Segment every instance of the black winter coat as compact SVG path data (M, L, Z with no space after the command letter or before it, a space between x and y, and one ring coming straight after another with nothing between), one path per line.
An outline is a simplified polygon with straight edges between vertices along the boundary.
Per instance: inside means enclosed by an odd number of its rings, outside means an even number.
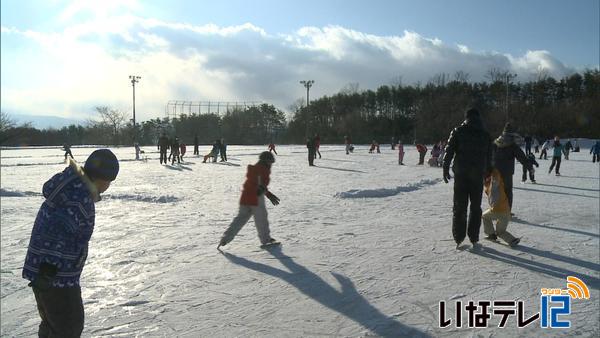
M517 143L520 142L521 138L517 133L504 133L494 141L492 163L494 167L500 172L502 176L511 176L514 174L515 160L516 159L524 166L527 168L532 168L532 164L528 160L526 156Z
M487 171L491 170L491 136L484 127L480 118L471 118L466 120L459 126L454 129L450 134L445 150L443 165L445 173L449 171L450 165L452 162L452 169L456 175L471 173L479 173L483 176Z

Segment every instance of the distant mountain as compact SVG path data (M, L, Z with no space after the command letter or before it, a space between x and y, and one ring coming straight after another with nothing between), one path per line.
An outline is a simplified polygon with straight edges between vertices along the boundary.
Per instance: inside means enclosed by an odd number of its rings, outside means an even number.
M52 128L57 129L74 124L77 125L85 125L85 121L74 119L65 118L54 116L25 115L13 114L9 114L10 118L14 120L19 125L23 123L31 122L33 127L39 129L47 129Z

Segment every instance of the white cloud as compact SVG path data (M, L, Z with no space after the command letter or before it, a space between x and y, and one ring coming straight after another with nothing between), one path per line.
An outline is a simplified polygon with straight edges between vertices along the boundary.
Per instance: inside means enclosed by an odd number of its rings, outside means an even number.
M32 114L74 116L92 112L95 105L108 104L124 110L131 110L131 88L127 76L133 74L143 76L136 88L136 111L142 119L163 116L165 104L170 100L266 101L284 109L306 94L298 80L311 79L316 81L311 90L311 98L333 94L349 83L358 83L362 89L374 89L401 76L405 84L428 81L436 73L468 72L472 81L481 81L490 68L506 69L519 74L518 80L529 80L530 75L543 68L552 76L561 77L574 71L545 51L529 51L523 56L504 55L499 53L476 53L462 44L451 46L436 38L426 38L415 32L406 31L400 36L376 36L337 26L305 27L291 34L269 34L261 28L248 23L239 26L221 27L212 24L194 25L128 16L111 17L105 16L77 25L73 25L61 32L43 33L2 27L2 36L19 36L28 41L20 44L34 43L44 50L45 76L26 88L11 85L13 79L2 77L2 110L26 111ZM70 15L82 9L76 6L64 16ZM27 65L9 65L23 68L21 72L27 74ZM3 39L3 55L7 53ZM89 8L93 2L83 2Z

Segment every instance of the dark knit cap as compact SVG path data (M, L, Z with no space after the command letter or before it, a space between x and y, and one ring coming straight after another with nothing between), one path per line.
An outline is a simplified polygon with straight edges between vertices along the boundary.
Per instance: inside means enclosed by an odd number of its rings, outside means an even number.
M474 108L470 108L472 109L467 110L465 114L465 118L469 119L472 118L476 118L480 117L480 114L478 110Z
M512 123L506 123L503 130L504 133L514 133L514 130L511 124Z
M118 175L119 169L119 162L115 155L108 149L97 149L87 159L84 166L85 173L92 179L96 178L108 181L114 181Z

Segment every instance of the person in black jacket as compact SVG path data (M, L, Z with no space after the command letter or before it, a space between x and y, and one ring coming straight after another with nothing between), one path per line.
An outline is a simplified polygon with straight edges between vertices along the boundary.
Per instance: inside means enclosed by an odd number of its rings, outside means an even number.
M443 164L443 177L446 184L451 177L449 172L451 163L455 177L454 184L452 233L458 248L468 233L469 238L474 247L478 246L482 212L481 205L484 178L491 170L491 136L484 127L478 109L469 109L465 114L466 120L451 132L446 146ZM467 207L470 201L470 209L467 228Z
M505 191L509 201L509 205L512 211L513 197L513 177L516 159L528 170L533 169L526 156L519 146L522 140L521 136L516 133L510 123L506 123L502 133L494 142L493 147L492 163L494 168L498 169L502 177L504 183Z
M168 150L170 146L170 142L168 138L165 133L164 134L163 132L158 141L158 143L157 147L160 153L160 163L163 164L167 164L167 150Z
M308 137L306 146L308 149L308 158L309 166L314 166L314 162L313 164L316 154L316 147L315 142L313 138Z

